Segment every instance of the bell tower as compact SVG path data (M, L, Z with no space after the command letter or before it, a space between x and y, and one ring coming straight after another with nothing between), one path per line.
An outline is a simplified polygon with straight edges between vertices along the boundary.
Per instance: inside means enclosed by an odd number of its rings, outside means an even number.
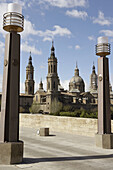
M57 93L58 89L59 80L57 72L57 58L55 56L55 50L54 45L52 40L51 54L49 59L48 57L48 68L47 83L47 92L50 93Z
M97 75L95 71L95 66L93 61L92 74L90 76L90 91L96 91L97 89Z
M27 94L30 95L28 94L34 95L34 82L35 84L34 79L34 68L32 64L32 60L31 53L30 51L29 61L28 64L26 68L26 75L25 88L25 94Z
M46 100L49 106L49 103L50 105L53 99L54 101L54 98L58 99L58 89L59 79L57 71L57 58L55 56L55 50L53 40L52 42L51 53L49 58L48 59L48 68L47 83L47 96ZM49 107L48 108L49 110Z

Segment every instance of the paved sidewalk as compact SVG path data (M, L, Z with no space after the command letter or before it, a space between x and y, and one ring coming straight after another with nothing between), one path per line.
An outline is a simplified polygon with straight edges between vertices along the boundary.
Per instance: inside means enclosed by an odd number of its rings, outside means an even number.
M0 170L17 170L21 169L32 170L113 170L113 150L109 150L97 148L95 145L95 138L89 137L80 136L63 133L58 133L54 132L48 137L41 137L37 135L37 129L25 128L20 128L20 139L24 141L24 156L23 163L21 164L13 165L5 166L7 165L2 165L0 166Z

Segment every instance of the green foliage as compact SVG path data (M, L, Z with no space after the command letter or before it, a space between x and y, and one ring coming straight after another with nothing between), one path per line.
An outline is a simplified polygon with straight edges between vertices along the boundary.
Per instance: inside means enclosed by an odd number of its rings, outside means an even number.
M60 116L64 116L75 117L75 113L73 112L60 112Z
M19 112L22 113L26 112L25 111L25 110L21 105L19 108Z
M29 109L30 113L34 113L32 114L37 113L40 111L40 104L36 102L33 102L33 103Z
M73 111L75 112L67 112L53 113L49 115L60 116L76 117L89 118L97 118L98 116L98 112L97 111L93 112L94 111L88 111L84 109L79 109L77 110Z
M53 115L51 114L58 116L60 112L61 111L63 106L61 102L60 102L56 99L54 99L51 104L50 107L50 114Z
M64 112L68 112L72 110L72 107L69 105L65 105L64 107L63 105L63 110Z

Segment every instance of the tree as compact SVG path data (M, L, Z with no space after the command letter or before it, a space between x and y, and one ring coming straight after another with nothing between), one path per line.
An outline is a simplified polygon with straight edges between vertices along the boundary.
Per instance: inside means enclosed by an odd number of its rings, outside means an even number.
M40 104L36 102L33 102L33 103L29 109L30 113L34 113L32 114L37 113L38 113L40 109Z
M50 106L50 113L56 114L59 115L60 111L61 111L63 106L61 102L60 102L55 98L52 102Z

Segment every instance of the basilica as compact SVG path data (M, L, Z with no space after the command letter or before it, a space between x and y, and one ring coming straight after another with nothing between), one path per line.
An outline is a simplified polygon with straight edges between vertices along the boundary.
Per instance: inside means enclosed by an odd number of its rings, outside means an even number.
M25 89L25 94L20 94L21 98L25 98L26 101L28 101L28 109L31 104L32 104L33 101L39 103L40 105L40 109L44 112L50 112L50 106L53 100L56 99L56 100L61 102L64 106L67 105L73 106L73 108L78 109L82 108L87 109L89 109L97 107L98 101L98 85L97 76L94 63L93 64L92 68L92 72L90 76L90 90L87 92L85 92L85 84L83 79L80 75L79 70L77 63L76 62L76 67L74 72L74 76L70 79L69 86L69 90L63 90L65 89L61 86L60 81L57 70L57 58L55 55L55 50L53 42L52 43L52 44L50 56L48 59L48 71L46 79L47 79L47 90L44 89L42 80L41 80L39 85L39 89L34 93L34 83L35 85L34 76L34 68L32 64L32 58L30 53L30 55L28 64L26 68L26 72ZM113 97L112 88L110 84L110 92L111 104L113 104ZM23 104L22 99L20 101L21 108L22 106L25 110L26 105ZM31 103L29 103L30 100Z
M67 105L71 106L75 109L79 109L81 108L88 109L97 108L98 100L98 77L95 70L95 66L93 62L92 71L92 72L90 76L90 90L86 92L85 91L85 84L83 79L80 75L79 70L77 63L76 62L76 67L74 71L74 76L70 79L69 86L69 90L64 90L64 89L60 83L60 81L57 70L57 66L58 62L57 63L57 58L55 55L55 50L53 42L52 43L52 44L50 56L48 59L48 71L46 79L47 79L47 90L44 89L42 79L39 84L39 88L35 93L34 90L35 83L34 76L34 68L32 64L32 60L31 53L30 54L28 64L26 68L25 92L25 93L20 94L20 112L29 112L29 109L34 101L40 105L40 110L47 113L50 113L50 107L52 103L55 99L63 104L63 106ZM113 86L109 85L110 93L110 102L112 106L113 104L113 96L112 87ZM3 94L0 94L0 99L2 95Z

